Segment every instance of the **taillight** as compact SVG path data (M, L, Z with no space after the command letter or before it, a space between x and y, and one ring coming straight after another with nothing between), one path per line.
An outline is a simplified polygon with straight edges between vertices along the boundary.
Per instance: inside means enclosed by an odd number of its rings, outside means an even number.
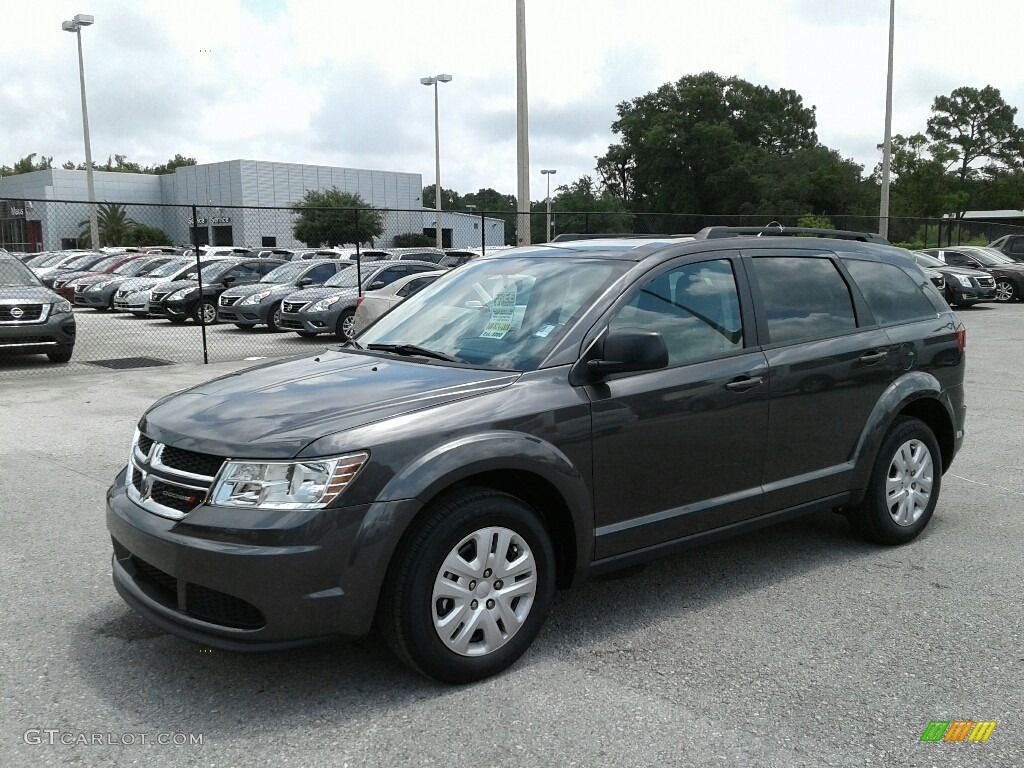
M956 339L962 351L966 351L967 335L967 328L961 323L955 332Z
M362 302L364 298L363 296L359 296L356 300L356 305L357 309L358 307Z

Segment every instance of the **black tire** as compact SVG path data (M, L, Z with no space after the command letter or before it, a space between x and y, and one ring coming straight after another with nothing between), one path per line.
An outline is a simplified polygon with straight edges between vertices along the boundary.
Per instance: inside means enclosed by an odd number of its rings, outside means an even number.
M1017 301L1020 297L1017 287L1013 281L1006 278L1000 278L996 280L996 301L1002 303L1009 303Z
M255 327L255 323L233 323L238 328L244 330L250 330Z
M267 324L269 329L273 332L280 332L283 330L278 323L280 319L281 307L281 302L278 302L269 308Z
M954 293L951 288L947 288L945 292L945 297L947 304L951 307L957 306Z
M206 320L205 325L209 326L217 324L217 311L216 304L213 300L207 299L201 299L197 303L193 313L193 319L197 324L201 324L205 315Z
M303 338L315 338L318 334L306 331L295 331L299 336Z
M342 341L349 341L354 337L354 333L346 333L346 328L351 329L353 326L355 311L354 309L349 308L342 311L336 323L335 336Z
M167 319L173 324L184 324L188 318L184 316L177 316L168 314Z
M883 441L878 453L864 498L858 506L847 513L850 524L856 533L866 540L882 544L894 545L907 543L917 537L931 519L939 497L942 474L942 458L936 438L927 424L915 418L901 417L895 421ZM921 510L913 515L913 519L898 523L895 518L901 508L893 504L896 512L891 511L890 506L896 497L891 501L887 496L887 484L890 480L911 485L915 495L921 486L914 479L930 479L930 491L924 506L914 505ZM924 454L912 451L927 451L930 470L922 468L918 474L904 473L901 480L901 471L898 465L898 458L909 450L913 453L915 463L923 460ZM911 493L905 490L900 493Z
M68 363L72 358L74 346L72 345L60 347L57 351L47 353L47 356L50 362L55 363Z
M550 537L536 511L516 497L489 489L469 488L460 490L437 501L424 520L409 532L393 558L382 594L379 617L383 637L396 655L409 666L427 676L445 683L469 683L499 673L514 663L536 638L551 607L555 589L555 557ZM533 558L536 589L519 626L492 651L485 650L478 655L464 655L448 647L434 625L434 614L450 603L449 611L455 610L455 604L442 598L434 602L434 589L448 556L465 539L475 532L491 527L506 529L521 541ZM485 617L469 637L470 642L479 635L479 642L484 642L483 628L488 615L501 633L508 629L500 619L501 608L485 595L497 595L503 587L499 579L488 580L495 572L481 571L479 584L468 596L478 603L471 611L459 612L471 620L476 616ZM507 552L514 553L519 545L512 539ZM452 638L466 625L464 621L452 632Z

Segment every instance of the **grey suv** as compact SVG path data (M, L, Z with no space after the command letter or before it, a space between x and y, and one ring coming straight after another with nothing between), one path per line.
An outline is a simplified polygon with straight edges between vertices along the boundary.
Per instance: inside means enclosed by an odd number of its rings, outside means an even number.
M72 357L76 335L76 325L70 302L46 288L29 268L10 255L4 253L0 258L0 355L21 354L46 354L52 363L67 363Z
M107 493L107 522L113 541L113 580L124 600L156 625L187 639L230 651L278 649L337 635L362 635L377 623L389 645L409 666L442 681L467 683L512 665L539 633L557 587L774 522L828 509L847 516L857 534L881 544L904 544L919 535L936 509L942 479L964 438L965 329L939 293L904 252L843 232L834 237L738 236L732 230L708 229L685 241L564 241L473 260L396 307L347 345L226 376L158 401L139 421L127 463Z

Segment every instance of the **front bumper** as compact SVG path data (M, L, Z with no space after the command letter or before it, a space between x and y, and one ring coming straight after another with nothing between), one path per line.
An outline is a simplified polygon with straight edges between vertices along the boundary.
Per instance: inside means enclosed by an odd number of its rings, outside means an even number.
M73 303L77 306L96 308L109 308L112 304L112 298L115 292L115 288L112 285L99 291L87 291L75 292L73 295Z
M162 628L187 640L230 651L278 650L334 636L361 636L371 628L380 590L397 537L376 535L382 519L393 532L395 523L410 521L421 506L415 501L385 502L346 508L305 511L262 511L200 506L180 520L166 519L142 509L127 496L124 470L107 493L106 520L114 545L113 579L118 592L139 613Z
M198 303L198 298L178 300L165 300L158 305L151 303L149 310L150 315L177 319L180 318L188 318L192 316Z
M995 301L996 290L994 286L989 288L979 287L965 287L951 280L947 280L947 286L951 289L953 297L953 303L960 305L972 304L982 302Z
M270 305L260 303L248 305L235 304L230 306L218 306L218 319L223 322L238 323L267 324Z
M320 312L282 313L279 325L282 329L305 332L314 334L327 333L334 333L340 312L333 309Z
M0 323L0 354L36 354L57 351L74 345L76 336L76 324L72 313L63 313L56 315L49 315L43 323Z

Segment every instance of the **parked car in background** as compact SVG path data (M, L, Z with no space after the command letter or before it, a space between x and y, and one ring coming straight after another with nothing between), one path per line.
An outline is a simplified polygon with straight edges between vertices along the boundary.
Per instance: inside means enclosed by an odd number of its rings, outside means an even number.
M286 296L283 300L279 326L283 329L292 330L304 337L312 337L321 334L331 334L344 341L354 337L353 325L357 299L360 292L356 269L347 269L326 282L322 287L305 289ZM401 278L411 274L437 270L437 265L429 262L393 261L364 263L361 270L363 291L380 289Z
M214 259L199 269L192 267L181 280L154 287L150 292L149 315L165 317L173 323L182 323L189 319L209 325L217 323L217 300L221 293L231 287L256 283L276 267L286 262L275 259Z
M114 311L127 311L144 316L148 313L148 290L163 282L170 282L183 276L189 268L195 266L195 259L179 256L174 258L147 274L127 279L117 287L114 296ZM141 302L129 302L128 297L136 293L144 293Z
M407 260L424 261L438 264L445 256L445 251L434 248L396 248L389 250L392 259L401 260Z
M148 275L173 260L172 256L143 254L138 258L123 262L108 274L99 274L73 279L66 284L65 288L73 291L73 302L75 306L89 307L102 311L113 310L116 291L121 285L133 278Z
M76 336L76 324L70 303L44 286L35 274L17 259L6 255L0 257L0 355L46 354L51 362L64 363L72 358Z
M477 251L465 249L446 249L444 257L437 263L441 266L449 268L460 266L480 257L481 253Z
M54 277L62 272L86 269L104 259L109 258L109 255L98 251L68 253L64 252L57 254L52 258L37 264L32 265L32 269L43 283L49 288L52 284Z
M996 292L995 280L989 273L973 268L952 266L923 251L912 252L914 260L920 267L941 273L945 279L943 294L950 306L971 306L981 302L994 301Z
M1024 296L1024 264L1015 262L998 251L986 247L966 246L923 249L921 252L931 255L951 266L967 267L981 270L991 275L995 281L995 300L1003 303L1018 301Z
M118 269L134 263L144 262L153 257L135 252L122 253L110 255L105 259L98 262L89 269L58 273L53 279L53 289L60 295L73 302L74 298L75 288L79 280L86 279L91 277L112 275Z
M273 258L288 261L294 259L296 253L293 249L275 248L253 248L252 251L257 258Z
M439 681L464 684L499 673L517 661L538 635L561 587L804 515L832 512L845 516L856 535L880 545L908 545L926 529L940 501L941 485L964 440L967 329L911 259L897 249L870 242L774 235L753 242L719 227L686 242L581 251L559 244L520 248L458 268L386 314L350 344L237 372L159 400L137 423L126 463L105 496L114 586L126 602L155 626L210 649L279 650L337 635L364 635L374 629L406 665ZM873 597L857 589L858 569L845 544L827 570L848 611ZM631 626L663 620L664 600L630 607ZM833 387L802 386L810 377L831 377ZM792 527L777 536L808 537ZM686 604L671 601L685 620Z
M354 337L395 306L432 283L442 275L446 274L449 270L441 269L433 271L411 274L401 278L382 288L365 292L363 296L357 297L353 326Z
M282 330L279 325L282 299L298 290L321 285L343 270L355 270L353 262L337 259L326 260L302 260L284 263L267 274L258 282L254 284L230 288L219 295L218 304L218 319L222 322L230 322L241 328L251 328L259 324L267 325L274 332Z
M1024 234L1011 234L999 238L989 244L988 247L998 250L1004 255L1016 262L1024 262Z

